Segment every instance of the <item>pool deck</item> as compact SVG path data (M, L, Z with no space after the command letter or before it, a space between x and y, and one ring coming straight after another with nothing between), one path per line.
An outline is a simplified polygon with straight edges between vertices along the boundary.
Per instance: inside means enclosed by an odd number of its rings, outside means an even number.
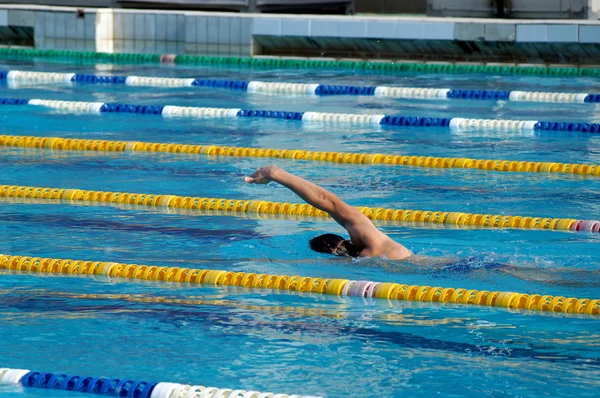
M600 65L600 20L531 20L509 19L443 18L419 16L327 16L148 10L75 8L32 5L1 5L0 7L0 39L4 45L10 44L15 31L37 49L70 50L127 53L189 54L229 56L286 56L420 61L425 62L449 62L566 65Z

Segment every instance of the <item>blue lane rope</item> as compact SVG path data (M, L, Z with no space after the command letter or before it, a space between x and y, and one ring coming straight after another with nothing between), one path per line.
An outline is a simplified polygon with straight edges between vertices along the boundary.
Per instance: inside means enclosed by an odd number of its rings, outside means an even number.
M446 96L450 99L458 99L481 100L509 100L510 95L511 91L487 90L469 90L451 89Z
M71 81L76 83L97 84L125 84L126 78L125 76L112 76L94 75L76 74L72 77Z
M24 105L28 104L29 100L27 99L18 99L4 98L0 98L0 104L5 105Z
M190 78L169 78L134 76L116 76L70 73L26 72L28 71L9 70L0 72L0 80L33 82L99 84L119 84L145 86L183 87L188 86L231 89L242 91L261 92L277 94L312 94L320 96L343 95L366 96L384 96L401 98L438 99L492 100L544 102L589 103L600 103L600 94L584 93L554 93L544 92L540 93L516 91L492 90L448 89L439 89L375 86L340 85L247 81L225 80Z
M104 103L100 109L100 112L107 113L129 113L150 114L154 114L158 115L162 113L164 106L140 105L131 105L115 103Z
M365 126L370 125L465 129L472 128L522 130L557 131L600 133L600 123L547 121L521 120L472 119L458 118L440 118L432 117L349 114L314 112L298 112L225 108L184 107L163 105L142 105L115 103L101 103L31 99L0 98L0 105L25 105L44 106L79 113L83 112L92 113L129 113L184 117L224 118L231 117L266 118L277 119L298 120L304 122L318 122Z
M449 127L452 118L440 118L418 117L390 116L385 116L381 121L381 125L396 126L409 126L432 127Z
M25 387L69 391L121 397L144 398L150 398L155 387L159 383L151 383L143 381L135 381L126 379L86 377L77 375L69 375L61 373L56 374L30 371L20 379L20 383Z
M128 379L97 377L90 377L60 373L39 372L21 369L0 368L0 385L21 385L25 387L52 390L58 390L128 398L162 398L199 396L229 398L254 397L320 398L308 396L266 393L262 393L257 391L235 390L224 388L208 387L166 382L157 382L136 381Z

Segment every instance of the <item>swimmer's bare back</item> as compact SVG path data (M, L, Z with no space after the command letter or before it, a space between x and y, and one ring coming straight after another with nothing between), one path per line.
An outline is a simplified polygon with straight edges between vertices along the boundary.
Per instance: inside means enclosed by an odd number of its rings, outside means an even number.
M375 227L371 221L357 209L344 202L334 194L319 186L275 166L267 166L259 169L254 173L244 179L246 183L261 184L267 184L272 181L279 183L294 192L309 204L327 213L349 233L352 244L360 249L359 257L380 257L392 260L402 260L410 257L414 254L405 247L395 241Z

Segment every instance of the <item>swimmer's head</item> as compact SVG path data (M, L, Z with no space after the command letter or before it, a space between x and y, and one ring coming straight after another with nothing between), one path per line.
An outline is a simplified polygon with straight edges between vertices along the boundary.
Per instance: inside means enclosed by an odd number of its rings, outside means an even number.
M324 234L313 238L309 242L311 249L317 252L341 256L358 257L361 251L360 249L353 244L350 240L346 240L341 236L333 234Z

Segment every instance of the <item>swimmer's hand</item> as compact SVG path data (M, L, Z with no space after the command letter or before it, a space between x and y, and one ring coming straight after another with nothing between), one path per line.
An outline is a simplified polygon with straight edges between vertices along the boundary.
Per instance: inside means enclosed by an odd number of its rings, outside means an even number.
M249 176L245 176L244 180L246 183L257 184L267 184L273 180L273 176L276 171L281 170L277 166L273 165L269 165L271 166L266 166L259 169L255 172Z

